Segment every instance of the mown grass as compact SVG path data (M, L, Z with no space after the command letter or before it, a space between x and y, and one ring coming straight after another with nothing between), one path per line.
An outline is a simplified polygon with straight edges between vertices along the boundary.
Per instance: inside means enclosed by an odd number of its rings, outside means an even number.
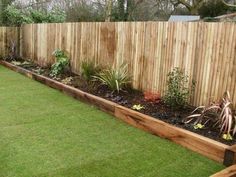
M3 177L173 177L193 177L208 176L222 169L223 166L184 148L168 141L149 134L125 124L115 118L100 111L95 108L80 102L61 93L4 68L0 66L0 176Z

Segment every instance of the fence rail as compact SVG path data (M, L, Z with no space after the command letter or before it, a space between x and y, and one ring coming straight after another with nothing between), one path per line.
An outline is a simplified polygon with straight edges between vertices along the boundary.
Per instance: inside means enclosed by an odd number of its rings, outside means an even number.
M81 61L86 60L91 60L99 64L105 65L118 66L123 62L129 63L129 72L133 77L133 86L138 89L146 90L157 91L163 94L166 89L166 85L167 73L175 67L182 67L191 78L197 82L195 93L191 99L191 104L196 105L207 104L211 101L219 99L227 89L230 93L232 98L236 103L236 23L214 23L192 22L188 23L184 22L173 23L163 22L128 22L106 23L95 22L97 23L75 23L53 24L37 24L23 25L21 29L22 33L21 48L21 53L23 57L31 59L42 65L46 65L51 64L54 60L52 53L57 47L65 50L69 53L71 60L71 64L73 71L79 73Z

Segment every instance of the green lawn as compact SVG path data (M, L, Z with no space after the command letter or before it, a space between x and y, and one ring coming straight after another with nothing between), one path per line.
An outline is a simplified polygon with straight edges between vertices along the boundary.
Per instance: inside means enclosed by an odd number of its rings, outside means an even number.
M0 66L0 177L168 177L195 177L201 177L208 176L224 168L223 166L202 156L173 143L149 134L128 125L107 114L100 111L95 108L80 102L61 93L4 68Z

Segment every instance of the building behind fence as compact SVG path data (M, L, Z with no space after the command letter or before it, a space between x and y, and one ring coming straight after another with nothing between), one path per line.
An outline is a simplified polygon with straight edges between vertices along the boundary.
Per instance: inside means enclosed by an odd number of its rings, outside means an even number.
M20 28L0 28L0 55L6 55L9 51L7 47L12 39L20 40L20 53L23 57L34 61L41 65L47 65L53 63L54 59L52 55L53 51L58 48L66 50L69 54L71 59L71 65L74 72L79 73L81 61L86 60L91 60L99 64L105 65L118 66L124 62L128 63L130 73L133 77L133 86L138 89L159 92L163 95L166 88L166 84L167 74L175 67L182 67L189 76L191 80L197 81L195 93L191 99L192 105L198 105L207 104L211 101L218 100L227 89L229 91L234 102L236 102L236 23L222 23L184 22L173 23L163 22L127 22L101 23L97 22L95 23L75 23L53 24L36 24L24 25Z

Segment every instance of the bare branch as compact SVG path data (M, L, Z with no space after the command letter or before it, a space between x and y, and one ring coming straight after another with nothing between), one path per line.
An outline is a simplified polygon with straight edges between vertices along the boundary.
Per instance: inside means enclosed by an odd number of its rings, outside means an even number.
M236 5L231 4L227 3L223 0L221 0L226 6L236 8Z

